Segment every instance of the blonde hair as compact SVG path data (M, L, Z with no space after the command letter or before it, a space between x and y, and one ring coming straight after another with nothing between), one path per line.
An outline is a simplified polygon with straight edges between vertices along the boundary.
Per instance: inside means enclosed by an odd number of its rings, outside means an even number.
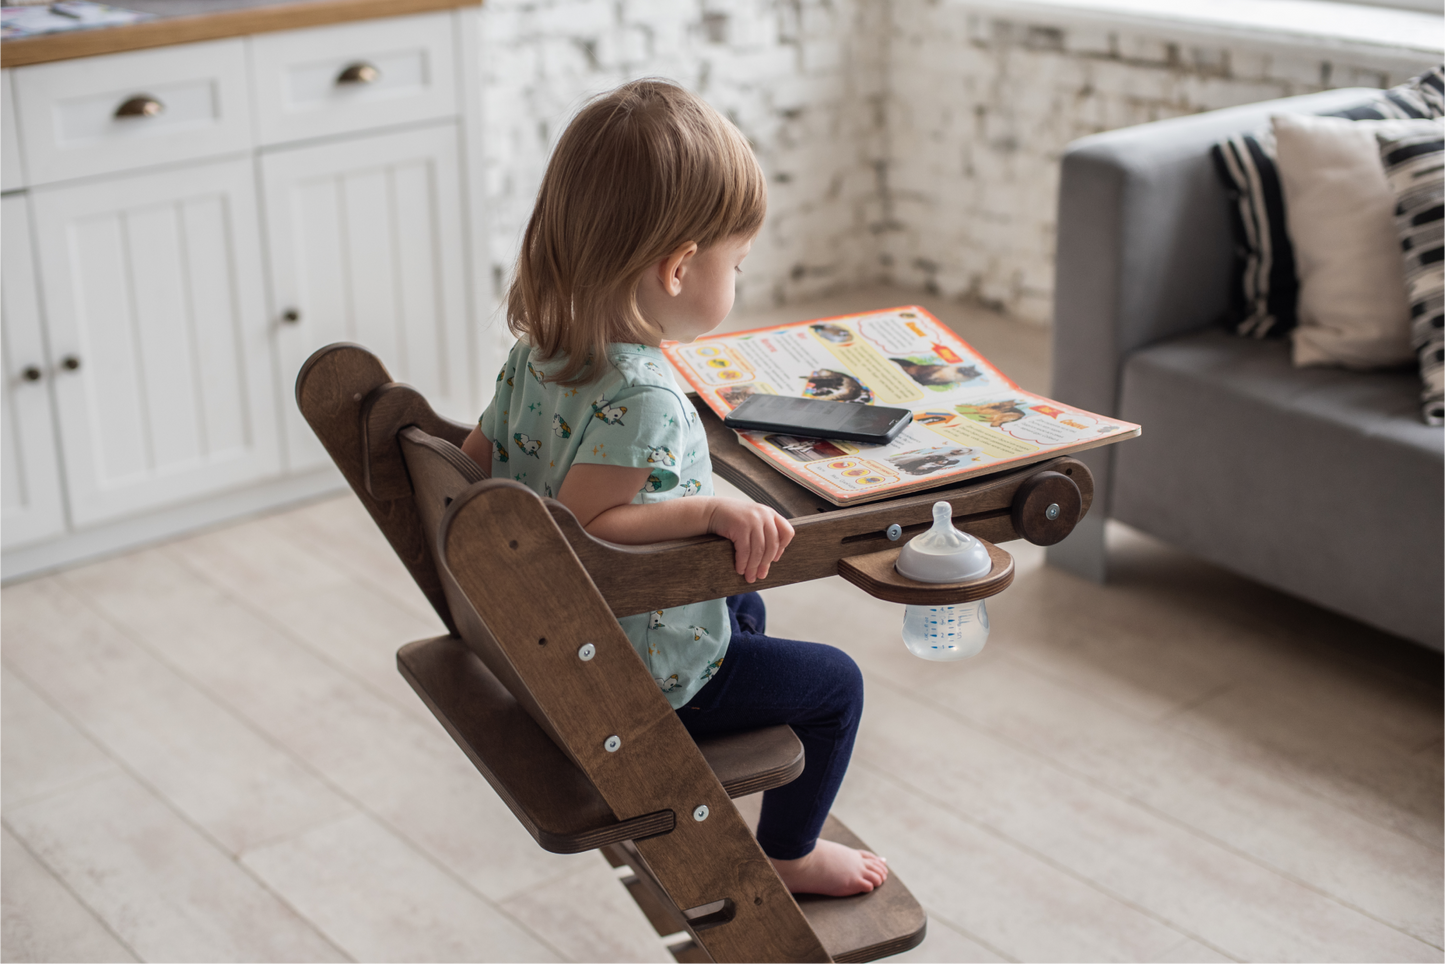
M690 241L703 248L726 238L757 233L766 212L766 182L749 145L737 128L704 101L674 83L639 79L592 100L568 125L551 156L524 238L508 296L508 326L515 336L526 338L544 359L564 352L567 364L548 378L569 386L589 382L600 376L608 342L653 342L661 333L641 315L636 296L638 284L647 269Z

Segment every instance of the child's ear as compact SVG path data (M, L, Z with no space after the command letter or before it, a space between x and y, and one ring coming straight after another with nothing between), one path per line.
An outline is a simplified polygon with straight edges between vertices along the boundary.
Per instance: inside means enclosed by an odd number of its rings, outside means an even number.
M665 258L659 265L660 280L666 293L673 297L682 293L684 276L692 258L700 250L696 242L686 242Z

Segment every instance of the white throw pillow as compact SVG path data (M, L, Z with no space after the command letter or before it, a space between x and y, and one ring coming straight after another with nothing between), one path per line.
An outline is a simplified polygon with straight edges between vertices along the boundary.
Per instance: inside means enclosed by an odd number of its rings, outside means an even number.
M1292 333L1295 366L1336 364L1357 370L1400 365L1411 361L1410 319L1403 262L1393 221L1395 199L1382 166L1376 134L1404 134L1414 125L1439 122L1407 120L1359 121L1323 116L1279 115L1272 117L1288 230L1294 249L1299 282L1299 325Z

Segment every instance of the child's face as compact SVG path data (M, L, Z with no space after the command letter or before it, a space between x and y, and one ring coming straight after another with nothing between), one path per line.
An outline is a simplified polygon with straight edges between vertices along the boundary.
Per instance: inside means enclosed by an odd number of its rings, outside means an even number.
M726 317L734 304L736 279L743 261L751 249L753 236L734 236L704 248L688 245L667 258L645 276L639 286L638 300L645 316L661 327L665 338L687 343L715 329Z

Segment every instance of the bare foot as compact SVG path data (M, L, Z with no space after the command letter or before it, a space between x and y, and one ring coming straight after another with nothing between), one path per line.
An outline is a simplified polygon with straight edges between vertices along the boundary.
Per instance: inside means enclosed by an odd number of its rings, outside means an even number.
M886 860L870 852L851 848L841 844L820 839L812 852L801 858L790 860L769 859L790 893L808 893L840 897L869 892L884 882L888 875Z

